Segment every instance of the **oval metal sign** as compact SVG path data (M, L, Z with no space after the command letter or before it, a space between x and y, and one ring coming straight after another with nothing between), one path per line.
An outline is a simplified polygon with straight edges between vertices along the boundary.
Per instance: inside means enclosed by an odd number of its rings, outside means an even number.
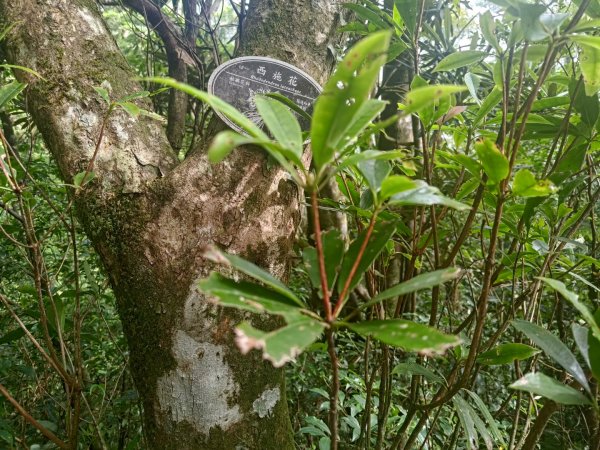
M263 126L262 121L256 109L254 96L258 94L278 93L288 98L312 115L313 103L322 90L318 83L306 73L290 64L267 57L250 56L232 59L216 68L209 79L208 86L208 92L229 103L258 125ZM232 128L244 134L246 132L217 110L217 115ZM310 125L307 120L297 115L302 129L306 131Z

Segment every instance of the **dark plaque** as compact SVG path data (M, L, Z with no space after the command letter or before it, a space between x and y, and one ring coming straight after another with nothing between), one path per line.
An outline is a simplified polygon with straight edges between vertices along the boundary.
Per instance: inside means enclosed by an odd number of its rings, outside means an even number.
M254 96L258 94L278 93L290 99L301 108L311 114L316 97L320 94L321 88L316 81L303 71L287 63L270 58L250 56L233 59L217 67L210 77L208 84L208 92L229 103L258 125L262 126L262 120L256 109ZM244 133L244 131L221 113L216 111L220 118L235 130ZM309 129L309 123L304 118L297 116L303 130Z

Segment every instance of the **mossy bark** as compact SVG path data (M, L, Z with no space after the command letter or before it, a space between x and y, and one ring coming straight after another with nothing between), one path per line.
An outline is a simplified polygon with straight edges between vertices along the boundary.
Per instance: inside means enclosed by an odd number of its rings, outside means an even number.
M132 373L144 406L144 425L150 447L160 449L292 449L293 441L286 403L283 374L255 355L242 357L232 340L232 328L241 318L240 314L213 306L196 289L197 280L213 269L202 257L202 249L209 243L249 258L281 278L286 276L288 257L299 218L299 193L279 168L268 168L262 151L241 148L220 165L209 165L203 152L196 152L180 164L167 140L162 125L145 118L132 118L119 111L106 118L106 105L92 87L110 84L113 99L141 90L92 2L61 0L0 0L0 17L4 25L16 24L3 43L10 62L37 70L44 79L20 71L16 76L29 84L27 94L28 106L67 183L88 166L104 123L104 133L94 165L95 179L83 190L74 194L79 217L102 259L114 289L129 348ZM327 0L255 0L251 2L242 47L245 53L273 56L293 63L323 82L332 64L327 55L338 12Z

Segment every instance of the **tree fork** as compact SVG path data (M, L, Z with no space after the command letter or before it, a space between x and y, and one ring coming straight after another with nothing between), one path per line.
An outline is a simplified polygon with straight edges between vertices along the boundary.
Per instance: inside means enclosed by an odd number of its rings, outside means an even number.
M286 276L287 259L299 220L298 191L278 168L268 168L263 152L239 148L222 164L212 166L200 151L179 163L160 124L144 117L134 118L115 110L107 121L101 146L94 161L95 179L78 192L72 192L80 221L102 260L113 287L129 348L132 374L144 408L144 426L150 448L207 449L293 449L293 441L286 403L282 371L261 360L258 354L242 357L233 341L232 327L241 319L240 314L212 306L196 289L197 280L213 269L201 256L207 242L250 259L280 277ZM3 42L9 62L37 70L43 80L18 70L17 79L28 83L28 107L66 182L89 166L107 106L92 88L106 81L114 101L141 89L104 23L95 4L86 0L0 0L0 15L3 25L15 25ZM333 62L327 50L335 33L338 10L326 0L255 0L250 3L242 43L243 53L270 56L296 65L323 83Z

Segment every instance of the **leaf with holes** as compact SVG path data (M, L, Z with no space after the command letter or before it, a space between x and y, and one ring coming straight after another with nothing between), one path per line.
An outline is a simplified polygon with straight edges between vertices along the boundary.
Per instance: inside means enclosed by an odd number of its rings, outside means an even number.
M270 332L266 332L256 329L249 322L244 322L238 325L235 329L235 341L242 354L247 354L250 350L255 349L261 350L264 358L272 363L274 367L281 367L288 362L292 361L308 346L317 340L322 333L325 327L325 323L305 317L291 323L283 327Z

